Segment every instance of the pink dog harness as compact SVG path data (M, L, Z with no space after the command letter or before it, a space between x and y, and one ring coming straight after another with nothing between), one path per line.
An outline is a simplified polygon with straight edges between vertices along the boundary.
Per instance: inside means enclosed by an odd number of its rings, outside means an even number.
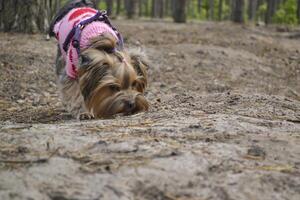
M69 77L75 79L77 78L77 69L79 65L79 61L80 49L88 48L90 39L105 33L109 33L113 35L117 40L122 49L123 43L122 38L118 32L110 23L108 19L105 11L101 12L89 7L82 7L80 8L76 8L72 10L63 18L58 22L54 25L54 32L59 43L60 48L63 56L66 62L66 72Z

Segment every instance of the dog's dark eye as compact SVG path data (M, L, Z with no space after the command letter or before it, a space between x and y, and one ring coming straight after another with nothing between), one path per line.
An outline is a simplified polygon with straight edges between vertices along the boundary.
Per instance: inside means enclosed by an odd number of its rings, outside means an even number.
M111 88L109 89L115 92L118 92L122 89L117 85L110 85L109 87Z
M86 66L86 65L90 64L91 60L88 56L84 55L81 55L79 58L79 62L81 66Z

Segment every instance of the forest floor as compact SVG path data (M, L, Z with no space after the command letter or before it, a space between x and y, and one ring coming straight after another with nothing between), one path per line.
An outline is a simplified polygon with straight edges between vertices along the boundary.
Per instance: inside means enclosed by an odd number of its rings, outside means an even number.
M210 199L231 200L259 199L270 200L281 199L298 200L300 195L300 33L296 28L242 26L229 23L192 23L179 25L167 22L129 21L114 21L123 34L128 48L142 46L148 54L152 63L149 73L150 80L147 97L151 103L151 110L146 113L106 120L77 121L70 116L61 104L57 90L54 72L56 45L54 38L47 42L44 35L31 35L0 33L0 199L69 200L87 200L91 199L118 200L134 199L139 200L206 200Z

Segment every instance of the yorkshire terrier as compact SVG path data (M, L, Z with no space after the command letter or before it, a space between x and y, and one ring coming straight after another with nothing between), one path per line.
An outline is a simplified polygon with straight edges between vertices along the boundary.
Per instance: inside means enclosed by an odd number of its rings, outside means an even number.
M104 11L101 12L94 9L93 2L86 0L74 0L68 2L58 13L51 24L49 34L56 37L59 44L57 53L56 64L56 72L58 79L58 84L62 95L62 99L68 110L76 117L80 119L93 118L109 118L119 114L128 115L148 110L149 106L144 94L147 84L147 72L146 70L149 66L145 55L139 51L125 51L123 47L123 40L119 32L110 23Z

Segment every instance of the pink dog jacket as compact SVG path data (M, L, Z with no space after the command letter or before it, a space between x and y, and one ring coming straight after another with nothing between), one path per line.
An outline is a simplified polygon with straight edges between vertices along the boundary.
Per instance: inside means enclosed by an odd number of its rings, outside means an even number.
M72 10L63 18L55 24L54 28L54 32L59 43L60 48L63 56L66 62L66 72L69 77L75 79L77 78L77 72L79 56L76 49L71 44L66 52L64 51L63 46L66 39L71 30L81 22L85 20L94 16L98 11L92 8L88 7L82 7L80 8L76 8ZM105 33L109 33L116 37L118 41L118 37L115 32L110 26L103 22L98 21L94 21L91 23L86 25L82 31L80 39L80 49L84 49L88 47L90 39L97 36L101 35Z

